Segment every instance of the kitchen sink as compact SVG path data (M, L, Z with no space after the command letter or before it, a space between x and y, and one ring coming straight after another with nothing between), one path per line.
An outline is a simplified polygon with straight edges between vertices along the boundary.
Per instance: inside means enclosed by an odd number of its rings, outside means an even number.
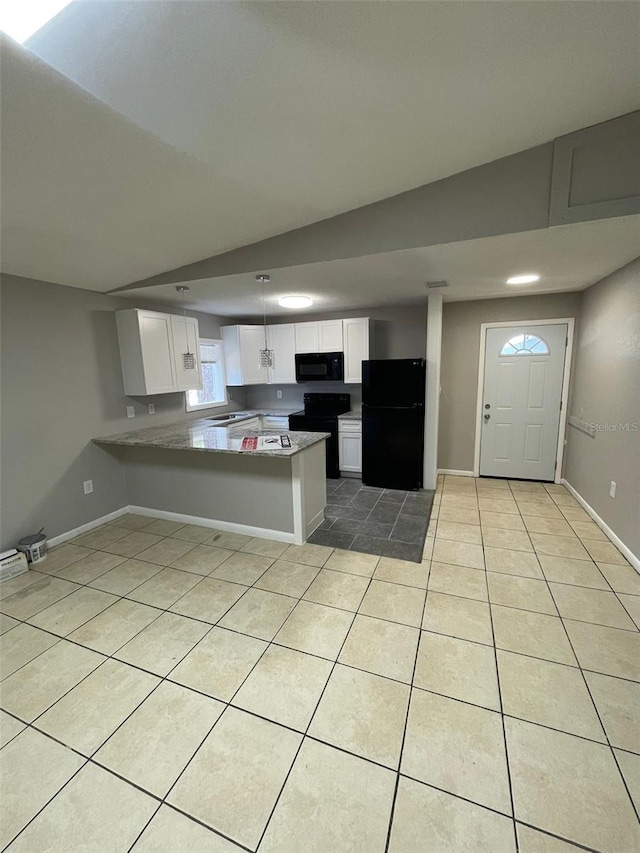
M252 416L250 413L242 412L234 412L210 417L206 419L216 422L224 422L236 419L245 419Z

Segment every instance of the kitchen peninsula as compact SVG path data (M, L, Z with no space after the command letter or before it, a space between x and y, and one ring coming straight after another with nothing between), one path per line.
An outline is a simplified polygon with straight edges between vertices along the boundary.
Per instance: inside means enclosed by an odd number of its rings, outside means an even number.
M130 511L195 524L302 545L322 521L326 499L325 466L325 433L289 432L291 448L241 451L242 437L249 435L275 435L278 431L220 427L205 418L96 438L92 440L118 458L122 466L128 493Z

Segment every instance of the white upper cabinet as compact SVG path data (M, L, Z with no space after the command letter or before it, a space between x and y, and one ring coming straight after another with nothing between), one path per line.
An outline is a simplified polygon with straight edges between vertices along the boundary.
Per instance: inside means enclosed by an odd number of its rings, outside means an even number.
M167 393L202 388L198 341L198 323L196 319L140 309L127 309L116 312L116 318L125 393L130 396L140 396ZM183 354L187 352L186 343L193 357L192 366L185 365Z
M175 360L176 383L178 391L194 390L202 388L199 345L198 322L195 318L171 315L171 323Z
M262 368L260 364L260 350L264 348L264 327L260 325L248 325L226 326L221 329L224 346L227 386L236 386L263 384L292 384L296 382L295 367L295 353L344 352L344 382L354 384L362 383L362 361L370 358L373 345L372 322L369 318L353 318L342 320L325 320L292 324L275 324L267 326L268 347L273 351L274 363L273 368Z
M295 338L295 353L319 352L318 347L319 342L318 333L318 324L313 322L302 323L294 324Z
M371 321L367 318L350 318L342 321L344 342L344 383L358 384L362 382L362 361L370 359L370 354L372 339Z
M343 320L333 320L329 321L318 321L318 330L319 348L316 352L339 352L343 351Z
M264 327L253 325L239 325L235 326L224 326L221 330L224 349L226 378L226 386L238 386L262 384L266 384L268 380L268 369L261 366L260 351L265 346Z
M343 320L328 320L322 321L299 323L295 324L295 353L338 352L343 351Z
M268 370L268 382L272 384L288 384L296 382L295 369L295 324L276 324L268 327L268 334L269 348L273 350L274 360L274 366Z

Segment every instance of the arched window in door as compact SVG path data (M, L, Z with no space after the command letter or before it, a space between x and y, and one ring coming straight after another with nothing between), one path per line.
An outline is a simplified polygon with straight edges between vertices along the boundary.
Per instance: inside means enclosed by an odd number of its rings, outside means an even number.
M548 355L550 352L549 348L545 341L535 335L527 334L520 334L513 337L505 343L500 352L500 356L527 355Z

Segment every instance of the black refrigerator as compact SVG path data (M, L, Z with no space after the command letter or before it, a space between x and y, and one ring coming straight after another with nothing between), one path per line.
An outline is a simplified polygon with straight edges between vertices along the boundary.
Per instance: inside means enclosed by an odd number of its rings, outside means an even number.
M362 480L365 485L401 490L416 490L421 488L423 483L423 465L426 367L425 359L363 360L362 390Z

